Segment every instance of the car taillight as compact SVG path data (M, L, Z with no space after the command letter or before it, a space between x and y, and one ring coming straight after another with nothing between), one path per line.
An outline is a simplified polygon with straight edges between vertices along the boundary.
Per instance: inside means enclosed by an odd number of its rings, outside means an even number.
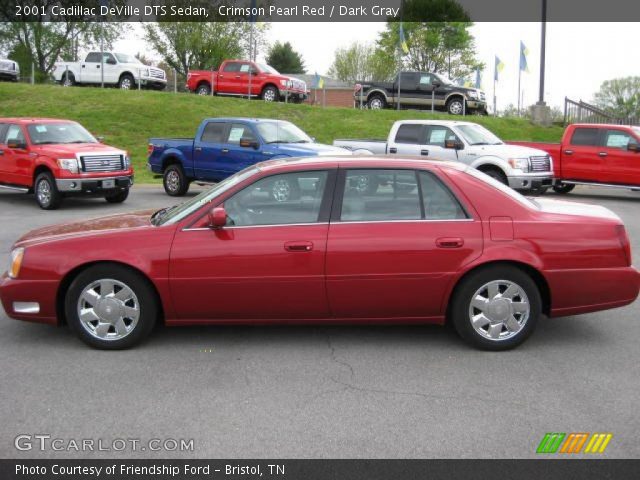
M354 90L354 94L355 93L359 92L362 88L362 85L360 84L355 84Z
M149 145L148 143L148 155L151 155L153 153L154 149L154 145L150 143Z
M624 225L617 225L616 230L620 244L623 250L626 260L628 266L630 266L632 262L632 257L630 243L626 230Z

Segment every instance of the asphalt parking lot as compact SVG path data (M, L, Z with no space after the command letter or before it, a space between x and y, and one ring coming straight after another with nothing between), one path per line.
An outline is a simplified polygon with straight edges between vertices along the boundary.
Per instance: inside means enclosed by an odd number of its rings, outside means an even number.
M389 327L345 326L259 326L158 329L145 344L132 350L119 352L94 351L75 338L69 330L15 321L0 313L0 458L143 458L154 457L241 458L532 458L545 432L613 432L606 458L640 458L638 401L640 394L640 301L623 309L560 319L543 319L532 337L517 350L500 353L472 351L448 329L434 326ZM32 196L0 191L0 254L6 264L11 244L25 231L49 224L137 209L158 208L174 203L159 187L136 186L124 205L110 205L99 199L71 199L53 213L40 210ZM16 451L13 440L20 434L45 434L64 439L150 439L155 438L194 439L193 452L90 452ZM624 219L630 236L636 264L640 263L640 193L580 187L563 199L605 205Z

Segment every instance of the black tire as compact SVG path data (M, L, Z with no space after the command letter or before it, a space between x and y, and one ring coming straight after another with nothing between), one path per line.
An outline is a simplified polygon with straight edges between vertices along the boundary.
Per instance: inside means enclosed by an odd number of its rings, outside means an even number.
M541 196L545 194L548 191L549 187L547 186L541 186L539 187L531 188L528 193L529 195L536 196Z
M557 183L552 187L555 192L559 194L567 194L572 191L575 187L575 185L573 184L561 183Z
M367 99L367 107L371 110L375 110L382 109L386 108L387 104L386 100L383 96L378 94L374 94Z
M186 194L189 188L190 184L182 168L179 164L171 164L164 170L163 177L163 185L166 193L170 196L182 196Z
M148 336L155 324L158 316L157 296L148 280L139 273L121 265L105 263L93 266L81 272L72 282L66 294L65 301L65 312L67 321L71 328L82 341L95 348L109 350L116 350L129 348L139 343ZM138 318L134 321L132 316L122 315L118 320L119 316L109 304L95 308L85 300L81 300L82 292L93 284L99 285L92 292L99 292L99 301L104 302L104 298L111 299L118 312L125 312L123 307L128 307L133 311L137 310ZM116 286L112 289L113 295L103 294L100 280L113 281L117 282ZM82 322L79 315L80 305L84 308L90 310L88 319L95 317L95 324ZM121 301L115 296L119 293L125 291L120 285L125 285L136 297L125 297ZM102 325L106 331L104 338L99 338L97 331L97 325ZM116 328L124 324L126 334L120 335ZM124 323L118 325L119 320ZM116 325L109 325L113 321ZM116 337L110 339L111 334ZM104 318L97 315L99 312Z
M450 303L450 319L459 335L467 342L477 348L484 350L498 351L511 349L523 343L533 332L541 314L542 306L541 296L537 286L530 276L518 268L507 265L498 265L482 268L464 277L455 290ZM522 297L515 297L519 305L528 303L529 309L527 317L521 317L518 321L520 328L516 333L510 332L506 325L501 325L499 320L495 325L496 329L501 337L504 333L505 338L495 339L489 339L489 331L494 325L493 321L487 325L487 335L478 332L472 323L472 312L478 316L482 312L471 305L479 290L492 281L510 282L523 290L529 302L524 302ZM495 307L497 314L515 317L511 305L505 310L500 311L499 308L504 308L504 303ZM500 296L506 292L502 291Z
M124 90L130 90L134 89L136 85L135 80L133 76L129 74L125 74L121 76L117 85L118 88Z
M60 82L61 86L66 87L74 86L76 84L75 79L73 74L69 72L66 72L62 77Z
M201 83L203 84L198 85L195 92L197 95L206 96L211 94L211 89L209 85L205 83Z
M464 111L464 100L458 97L454 97L447 101L446 108L448 113L452 115L462 115Z
M59 208L63 198L62 194L58 191L55 180L51 173L47 172L41 172L36 178L34 186L34 191L37 203L43 210L53 210Z
M261 95L261 99L265 101L266 102L274 102L278 101L279 97L279 92L277 88L271 85L269 85L262 90Z
M507 177L504 173L503 171L498 168L488 168L480 171L500 182L504 184L504 185L508 185L508 181Z
M105 200L109 203L121 203L125 201L128 197L129 193L129 188L128 188L121 190L114 193L111 193L105 196Z

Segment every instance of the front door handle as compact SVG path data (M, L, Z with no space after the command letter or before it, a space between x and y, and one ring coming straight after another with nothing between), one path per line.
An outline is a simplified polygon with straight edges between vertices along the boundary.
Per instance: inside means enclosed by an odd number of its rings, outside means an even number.
M608 153L606 152L600 152L597 154L601 157L605 157L608 156Z
M3 155L4 155L4 150L0 150L0 156Z
M424 149L420 151L420 154L424 156L428 156L429 155L429 151Z
M565 149L564 154L568 155L572 155L573 154L573 150L566 150Z
M224 148L220 151L223 153L228 153L229 151L229 149L225 148Z
M195 147L195 151L199 152L203 150L202 149L201 147Z
M443 237L436 239L436 246L440 248L461 248L464 244L464 239L457 237Z
M397 148L393 147L392 146L389 150L389 154L390 153L394 154L397 153Z
M306 241L292 241L290 242L286 242L284 245L285 250L291 252L309 252L313 250L313 243Z

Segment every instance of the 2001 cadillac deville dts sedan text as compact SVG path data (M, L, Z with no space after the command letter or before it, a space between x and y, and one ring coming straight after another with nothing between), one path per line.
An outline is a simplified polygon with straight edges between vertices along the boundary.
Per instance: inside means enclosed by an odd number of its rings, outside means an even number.
M5 311L13 318L51 324L68 323L81 339L95 347L110 349L126 348L140 342L158 321L169 325L276 322L452 322L459 334L470 343L484 349L501 350L517 346L530 335L542 313L552 317L609 309L632 303L639 293L640 275L631 264L630 243L621 220L606 208L541 199L529 200L476 170L451 163L369 157L327 159L275 160L255 165L219 183L186 203L155 212L140 212L39 229L22 236L12 250L10 268L0 282L0 294Z

